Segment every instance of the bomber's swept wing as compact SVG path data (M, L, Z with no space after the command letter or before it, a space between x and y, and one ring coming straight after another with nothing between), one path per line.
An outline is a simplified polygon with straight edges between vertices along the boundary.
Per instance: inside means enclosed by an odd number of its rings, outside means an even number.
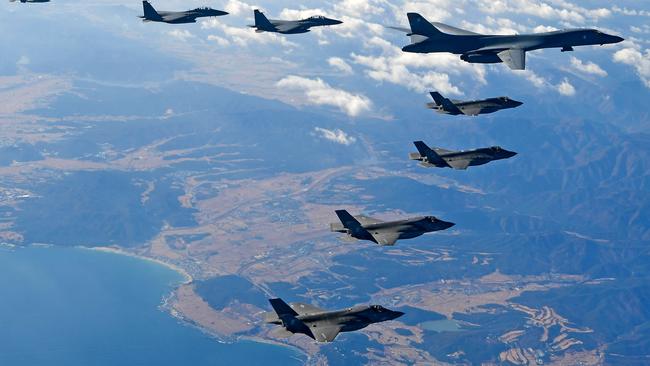
M320 313L324 312L324 310L313 305L303 303L299 303L295 302L290 304L291 308L300 315L302 315Z
M394 245L399 238L400 234L399 232L371 232L371 234L378 244L387 246L391 246Z
M508 49L497 53L498 57L513 70L525 70L525 50L518 48L511 48L513 49Z
M463 159L461 160L449 160L447 161L448 165L452 167L454 169L460 170L464 170L468 168L470 163L470 159Z
M318 325L317 323L312 325L312 332L315 338L319 342L332 342L341 331L341 325Z

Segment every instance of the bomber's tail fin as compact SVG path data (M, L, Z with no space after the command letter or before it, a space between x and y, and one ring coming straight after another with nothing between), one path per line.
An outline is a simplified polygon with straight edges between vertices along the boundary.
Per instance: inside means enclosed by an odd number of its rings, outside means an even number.
M447 34L441 31L432 24L421 15L417 13L407 13L407 15L411 29L412 34L425 36L430 38L433 37L437 37L446 36Z
M258 30L273 30L276 28L275 27L261 11L257 9L254 10L254 15L255 23L254 27L258 28Z
M272 306L274 310L278 315L279 318L282 318L284 316L291 316L293 317L298 316L298 313L291 308L288 304L281 299L279 298L275 298L273 299L269 299L269 301Z
M161 18L159 14L154 8L148 1L144 0L142 3L143 5L144 19L148 19L157 20Z

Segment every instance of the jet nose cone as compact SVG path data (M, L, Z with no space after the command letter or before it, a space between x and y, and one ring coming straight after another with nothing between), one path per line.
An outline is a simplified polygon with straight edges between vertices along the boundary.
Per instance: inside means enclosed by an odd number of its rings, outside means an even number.
M517 107L523 105L523 102L513 100L511 101L514 106Z
M392 311L391 321L398 318L404 315L406 313L399 311Z
M440 224L442 228L442 230L445 230L450 228L456 225L455 223L443 221L440 221Z
M513 157L517 155L517 152L511 151L507 151L506 154L508 158Z
M625 40L624 39L624 38L617 36L611 36L611 43L619 43Z

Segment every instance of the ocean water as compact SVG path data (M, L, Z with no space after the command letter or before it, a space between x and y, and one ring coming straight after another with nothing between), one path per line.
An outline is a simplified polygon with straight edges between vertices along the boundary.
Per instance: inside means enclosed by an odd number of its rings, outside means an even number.
M71 366L116 365L297 365L304 363L305 357L289 348L248 341L227 344L219 343L197 329L182 324L159 308L164 296L169 293L173 285L183 280L181 275L159 264L116 254L74 248L44 247L31 247L11 249L0 247L0 366L60 365Z

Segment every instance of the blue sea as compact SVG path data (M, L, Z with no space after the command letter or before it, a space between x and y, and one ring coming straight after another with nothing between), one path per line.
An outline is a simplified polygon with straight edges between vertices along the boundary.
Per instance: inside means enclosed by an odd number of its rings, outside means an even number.
M184 325L159 308L163 299L183 278L177 272L155 263L121 255L75 248L39 247L10 248L0 247L0 365L63 365L67 366L116 365L296 365L304 363L306 357L288 348L249 341L244 341L228 344L220 343L195 328Z

